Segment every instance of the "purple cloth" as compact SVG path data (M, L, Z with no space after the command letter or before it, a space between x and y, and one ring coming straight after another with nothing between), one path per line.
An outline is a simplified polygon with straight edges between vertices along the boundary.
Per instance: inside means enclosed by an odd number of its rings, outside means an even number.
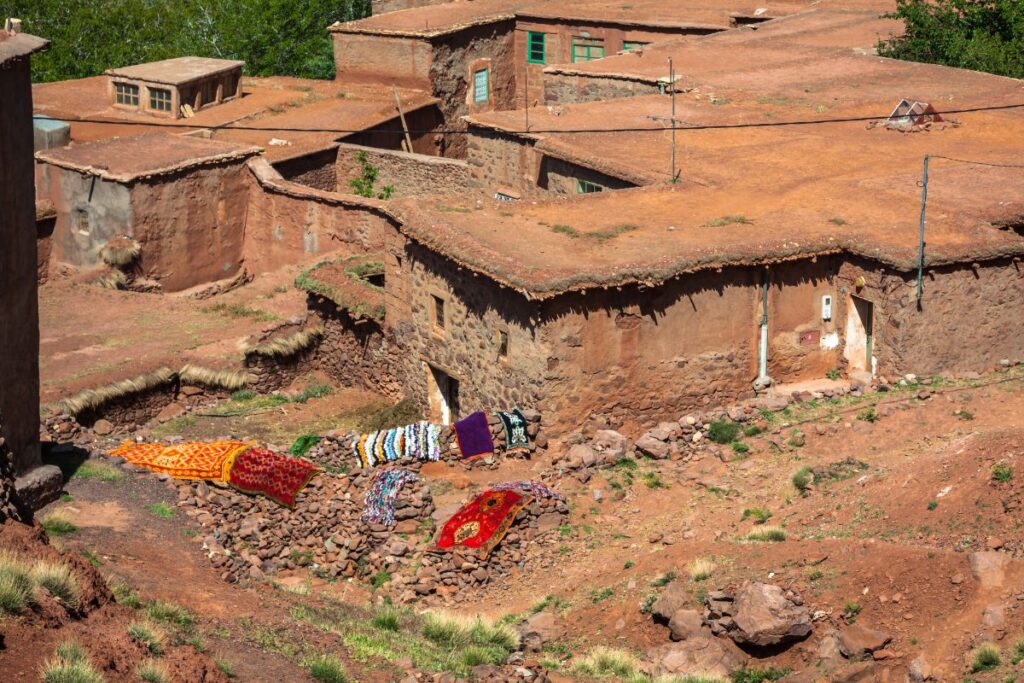
M469 459L492 454L494 450L494 446L486 414L482 412L475 412L461 420L454 423L458 446L463 459Z

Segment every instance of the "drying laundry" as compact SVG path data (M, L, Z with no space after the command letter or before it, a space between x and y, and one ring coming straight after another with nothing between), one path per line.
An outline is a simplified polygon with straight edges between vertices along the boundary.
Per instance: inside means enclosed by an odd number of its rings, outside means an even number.
M478 550L480 558L486 558L506 534L519 512L533 500L531 496L514 491L495 490L491 489L479 495L453 515L444 525L439 536L438 548L448 550L460 547Z
M454 423L458 447L462 458L470 460L493 454L494 446L487 418L484 413L478 411L461 420Z
M252 447L252 443L230 440L210 442L186 442L170 445L155 443L136 443L128 440L109 453L114 457L120 457L131 463L153 471L166 474L176 479L191 480L205 480L226 482L235 460L238 455Z
M439 440L441 428L426 422L421 422L410 425L361 435L353 443L353 454L358 468L372 467L406 458L424 461L435 461L440 459L441 452Z
M521 412L517 407L510 412L498 411L497 416L502 423L505 434L506 446L506 451L510 454L529 452L529 439L527 433L527 421Z
M320 470L308 460L282 455L263 448L250 448L237 455L231 468L228 483L233 487L245 493L264 495L288 507L293 507L297 495Z
M395 516L394 503L402 487L409 483L417 481L418 475L411 471L399 469L390 469L380 471L375 475L365 495L364 502L364 511L362 517L363 522L383 524L389 526L395 523Z

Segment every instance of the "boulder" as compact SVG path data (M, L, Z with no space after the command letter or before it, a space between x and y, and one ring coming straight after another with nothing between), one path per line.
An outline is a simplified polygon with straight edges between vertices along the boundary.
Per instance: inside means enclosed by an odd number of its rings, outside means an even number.
M669 457L671 453L671 449L669 444L649 434L646 434L636 441L636 448L644 455L656 460L661 460Z
M855 659L862 659L884 648L892 639L889 634L866 627L860 624L850 624L841 630L839 634L839 648L844 657Z
M761 647L773 646L806 638L811 632L811 614L807 608L788 598L779 586L748 581L743 584L733 597L716 592L707 596L705 618L715 633L725 633L737 643Z
M703 621L701 613L695 610L684 608L676 611L669 621L670 639L674 641L680 641L705 635L703 628Z
M969 557L970 564L972 572L983 588L996 588L1002 586L1005 578L1005 567L1009 559L1006 554L995 551L973 552Z
M689 604L690 599L685 584L680 581L672 581L667 585L662 593L653 604L651 610L652 617L657 621L667 624L675 614Z
M654 676L689 675L704 675L717 678L728 679L731 673L744 665L747 657L731 642L705 635L658 647L648 653L648 658L653 662Z
M544 644L561 638L565 633L565 628L554 614L546 611L542 611L527 618L517 628L521 638L522 646L525 652L535 653L540 652Z
M576 444L569 449L567 456L569 466L574 468L581 467L591 467L597 462L598 458L596 451L588 445L584 444Z
M614 430L598 430L595 434L592 440L592 444L597 448L604 451L608 454L615 460L625 456L629 446L629 440L625 436Z
M910 662L908 676L911 681L918 683L934 679L932 667L928 663L923 656L919 656Z
M114 430L112 423L105 419L99 419L94 423L93 428L94 433L100 436L105 436L111 434Z
M29 471L16 479L14 483L15 492L22 505L33 511L38 510L59 498L64 482L63 476L60 469L54 465L41 465Z

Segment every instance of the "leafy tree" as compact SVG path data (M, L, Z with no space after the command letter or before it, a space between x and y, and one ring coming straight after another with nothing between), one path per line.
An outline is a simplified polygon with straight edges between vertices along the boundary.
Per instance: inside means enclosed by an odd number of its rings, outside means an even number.
M879 53L885 56L913 61L941 64L1019 78L1024 77L1024 3L1019 0L897 0L897 9L886 17L900 19L905 22L906 30L903 36L890 38L879 43Z
M0 17L14 16L23 19L25 31L51 40L51 49L33 57L33 80L40 82L100 75L106 69L186 55L245 60L247 75L283 75L327 79L335 77L330 35L326 29L331 23L366 17L370 12L370 0L0 0Z

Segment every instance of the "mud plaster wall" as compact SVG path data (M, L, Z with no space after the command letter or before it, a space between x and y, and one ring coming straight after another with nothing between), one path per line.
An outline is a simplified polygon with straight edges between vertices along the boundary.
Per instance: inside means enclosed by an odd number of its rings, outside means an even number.
M593 40L603 40L605 56L611 56L623 50L623 41L651 43L687 35L700 35L716 32L708 29L679 29L648 27L632 27L613 23L595 24L568 23L552 19L524 18L517 22L515 34L515 77L517 85L516 100L522 104L525 96L531 105L543 103L547 97L546 86L547 76L542 72L547 65L572 63L572 45L574 36L586 36ZM527 63L527 44L529 31L545 33L545 64ZM609 97L620 97L625 95L610 95Z
M442 4L451 0L371 0L372 14L375 15L393 11L431 5Z
M244 258L247 270L252 274L271 272L285 265L306 261L316 256L331 253L350 255L379 251L383 248L384 234L394 229L381 215L367 209L341 206L325 198L295 197L264 187L250 174L250 200L245 231ZM295 185L299 191L305 188Z
M487 107L473 106L474 111L511 109L515 106L515 91L513 22L509 20L475 27L436 39L430 69L430 78L434 96L441 99L441 107L448 129L465 129L465 123L459 119L469 112L470 86L473 68L482 67L482 60L488 60L490 99ZM454 158L466 158L466 135L445 135L445 155Z
M846 290L842 298L855 294L874 302L874 352L881 374L895 375L909 373L924 375L949 371L980 371L998 364L1001 359L1024 360L1024 325L1021 321L1021 302L1024 298L1024 264L1007 259L981 263L975 271L966 264L925 270L923 310L918 311L916 301L916 273L904 273L880 268L863 260L851 259L840 269L839 282ZM865 278L866 286L858 292L853 283L859 275Z
M298 157L277 162L271 164L281 176L287 180L326 191L335 191L337 184L336 162L338 154L337 145Z
M432 51L430 43L425 39L350 33L333 33L333 48L336 71L335 80L342 82L350 80L366 80L403 86L421 88L429 88Z
M43 176L48 198L53 202L56 212L56 221L54 227L52 257L55 261L83 268L92 268L100 265L99 251L108 240L120 234L132 235L132 213L130 192L128 186L44 163Z
M801 261L775 266L768 270L769 278L768 299L769 325L768 375L777 383L788 383L825 377L825 373L840 365L841 350L839 344L843 318L838 317L835 302L839 298L834 277L839 267L839 260L826 258L817 262ZM831 320L822 320L822 296L832 296L833 308Z
M35 204L31 86L28 57L8 61L0 69L0 90L3 94L3 104L0 108L0 350L0 412L4 419L2 429L13 457L15 474L20 475L39 465L39 323L37 297Z
M677 418L693 409L727 404L752 395L752 383L757 375L759 326L761 317L761 270L752 268L728 268L719 273L711 271L687 275L653 289L624 288L620 291L600 290L563 295L543 304L542 339L550 349L544 378L545 416L566 429L581 422L591 412L610 414L631 429ZM814 302L819 293L829 292L829 265L800 262L773 267L769 301L770 328L769 370L777 382L792 382L823 376L823 370L834 367L836 352L794 343L800 332L823 329L817 323Z
M581 103L612 99L658 94L660 91L657 85L635 80L582 76L567 74L544 74L542 103L550 105Z
M393 187L392 197L398 198L438 193L445 194L459 194L475 184L470 175L468 164L464 161L424 155L378 149L353 145L340 145L337 154L336 174L339 192L352 192L349 181L362 176L362 167L358 159L360 153L364 154L368 162L379 171L375 187L378 192L385 186Z
M417 244L396 237L386 255L387 306L386 325L397 348L397 356L403 364L402 381L407 396L418 401L425 415L431 415L429 397L431 392L428 366L433 366L459 381L459 415L464 416L476 410L492 411L515 405L526 407L539 406L541 385L548 353L529 320L536 315L537 305L483 277L479 277ZM442 331L434 325L434 296L444 299L445 327ZM509 354L506 361L498 357L499 330L507 331L509 338Z
M164 291L179 291L200 284L221 280L237 274L241 265L248 199L247 180L248 173L242 160L229 163L202 167L148 181L138 182L130 186L133 223L130 235L142 245L139 267L144 275L160 282Z

